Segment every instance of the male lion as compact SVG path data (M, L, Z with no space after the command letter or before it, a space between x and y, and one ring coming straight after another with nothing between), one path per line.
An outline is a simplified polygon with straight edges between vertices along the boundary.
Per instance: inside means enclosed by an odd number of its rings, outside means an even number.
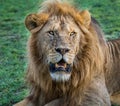
M25 21L26 26L31 33L31 35L28 44L29 62L27 76L27 80L31 86L30 95L25 99L21 102L15 105L16 106L75 106L111 106L110 97L114 102L119 103L120 101L120 64L120 42L118 39L117 43L113 41L106 42L100 29L99 26L93 18L91 18L90 14L87 10L83 11L80 11L73 7L68 4L55 0L51 2L45 2L42 7L40 11L36 14L32 14L28 15Z

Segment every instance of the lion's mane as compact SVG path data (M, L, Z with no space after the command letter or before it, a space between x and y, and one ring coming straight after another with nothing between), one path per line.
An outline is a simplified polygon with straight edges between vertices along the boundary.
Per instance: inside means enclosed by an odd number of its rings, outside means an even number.
M59 17L61 16L68 17L72 17L81 30L83 35L81 39L80 44L79 52L76 57L76 63L74 63L71 78L68 82L55 83L50 77L49 73L47 72L48 68L43 62L44 58L44 54L41 49L38 45L39 42L37 38L37 35L34 29L33 31L31 26L29 29L31 30L32 34L28 42L28 48L29 60L27 76L27 80L29 83L31 87L31 93L30 91L31 96L30 96L33 101L40 100L44 99L42 98L44 97L39 97L40 93L44 93L49 96L51 94L59 95L62 96L66 93L66 97L71 97L71 99L75 97L74 96L78 94L77 92L80 91L82 92L86 89L93 77L103 72L104 56L102 49L103 45L105 45L104 39L101 32L99 27L94 20L92 18L89 27L86 22L84 24L82 16L81 17L80 13L82 14L82 12L71 6L66 3L58 2L59 1L55 1L53 2L45 2L39 12L39 14L42 14L41 20L39 19L40 20L38 24L41 22L42 23L47 22L49 18L48 17L55 15ZM29 24L26 20L26 25ZM60 93L62 90L63 94ZM46 101L49 102L49 100Z

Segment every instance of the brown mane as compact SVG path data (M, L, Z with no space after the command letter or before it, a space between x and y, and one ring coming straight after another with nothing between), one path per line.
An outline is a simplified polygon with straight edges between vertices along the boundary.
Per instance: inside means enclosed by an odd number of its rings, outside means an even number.
M74 64L71 79L67 84L65 83L59 83L57 84L51 80L51 79L48 72L45 70L47 70L47 66L43 63L44 55L44 53L39 54L37 49L41 49L37 46L38 41L37 40L36 32L35 34L34 32L30 39L28 44L29 54L29 66L27 74L27 80L31 86L32 90L31 91L32 99L36 101L39 97L40 92L44 92L46 95L55 94L55 92L63 92L62 96L61 93L56 95L61 97L67 94L67 96L72 94L71 99L76 95L78 90L84 91L87 85L88 85L92 78L94 76L101 72L103 67L103 63L104 57L102 51L101 53L101 49L100 38L102 42L103 40L103 39L101 35L97 35L101 33L102 32L96 32L95 27L99 27L100 26L96 26L92 21L89 27L86 25L89 23L84 23L83 19L80 14L82 14L83 13L79 11L73 7L65 3L57 2L59 1L56 1L52 2L47 2L42 6L42 10L37 14L44 14L49 17L46 19L41 21L43 22L50 19L49 18L50 17L54 15L60 17L60 16L69 17L69 16L72 17L79 26L82 31L84 36L83 37L81 40L80 47L81 47L79 53L76 57L77 61L78 62ZM77 89L73 91L73 89ZM50 101L49 99L47 102ZM70 86L70 90L69 88Z

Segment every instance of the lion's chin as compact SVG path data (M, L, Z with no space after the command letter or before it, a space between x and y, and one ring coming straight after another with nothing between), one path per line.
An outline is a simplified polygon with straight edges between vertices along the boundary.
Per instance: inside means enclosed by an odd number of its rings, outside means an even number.
M54 73L50 73L50 75L52 79L53 80L58 82L62 82L60 81L64 82L69 80L71 75L71 73L67 74L69 73L60 72L56 72Z
M71 73L71 64L67 64L63 59L58 62L56 63L50 63L49 68L50 74L53 80L58 81L68 81L70 79Z

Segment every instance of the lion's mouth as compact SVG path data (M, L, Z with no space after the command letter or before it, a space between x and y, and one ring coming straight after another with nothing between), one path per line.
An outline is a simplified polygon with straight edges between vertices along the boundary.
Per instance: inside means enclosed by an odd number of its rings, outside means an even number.
M71 71L71 64L66 63L63 59L58 62L56 63L50 63L49 69L50 67L50 72L54 73L57 72L61 72L70 73Z

